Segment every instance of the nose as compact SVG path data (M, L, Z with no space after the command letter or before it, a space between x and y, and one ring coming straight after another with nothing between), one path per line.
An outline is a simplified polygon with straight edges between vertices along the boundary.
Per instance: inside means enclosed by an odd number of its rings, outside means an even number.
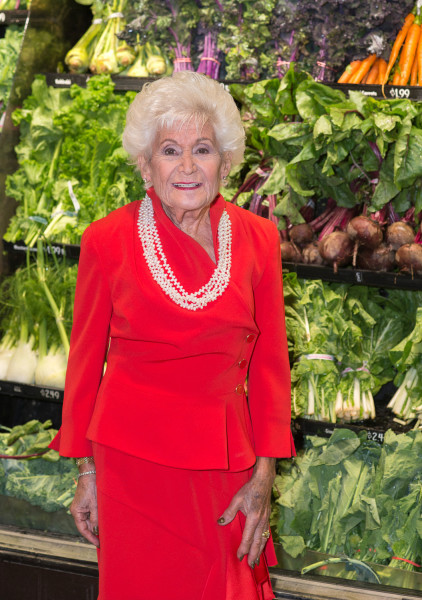
M179 169L182 172L186 174L190 174L196 170L196 167L192 153L188 150L184 152L183 152Z

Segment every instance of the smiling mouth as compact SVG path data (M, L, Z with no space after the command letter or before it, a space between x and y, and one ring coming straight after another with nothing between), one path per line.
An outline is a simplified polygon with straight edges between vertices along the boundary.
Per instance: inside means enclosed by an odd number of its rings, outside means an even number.
M177 189L194 189L198 188L202 185L201 183L193 182L191 183L173 183L172 185Z

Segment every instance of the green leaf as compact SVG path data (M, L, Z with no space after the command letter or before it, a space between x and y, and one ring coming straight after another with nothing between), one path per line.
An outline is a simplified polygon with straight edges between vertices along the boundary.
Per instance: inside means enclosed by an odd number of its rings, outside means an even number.
M301 554L305 550L306 546L304 541L302 537L298 536L282 535L280 538L280 542L282 545L284 550L291 556L295 558Z

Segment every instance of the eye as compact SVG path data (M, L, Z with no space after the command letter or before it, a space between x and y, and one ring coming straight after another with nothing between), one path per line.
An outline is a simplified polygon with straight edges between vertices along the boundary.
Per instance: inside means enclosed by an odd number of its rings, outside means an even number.
M176 151L174 147L165 147L163 151L165 155L170 156L174 156L176 153Z
M197 149L197 153L202 154L209 154L209 149L207 147L203 146L202 146Z

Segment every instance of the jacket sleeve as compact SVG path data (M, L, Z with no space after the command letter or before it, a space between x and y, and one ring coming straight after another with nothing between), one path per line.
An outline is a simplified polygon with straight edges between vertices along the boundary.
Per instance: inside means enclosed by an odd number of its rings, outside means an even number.
M276 227L267 223L267 238L268 254L265 266L260 279L254 288L255 312L255 320L260 332L250 362L248 378L248 400L252 423L256 456L287 457L295 455L295 451L291 431L291 397L290 370L285 323L280 241L279 234Z
M49 447L59 451L61 455L77 457L92 455L92 446L90 441L85 437L93 411L98 390L102 377L109 337L109 327L112 309L110 290L95 243L95 230L92 225L83 233L76 287L69 357L66 375L61 428Z

